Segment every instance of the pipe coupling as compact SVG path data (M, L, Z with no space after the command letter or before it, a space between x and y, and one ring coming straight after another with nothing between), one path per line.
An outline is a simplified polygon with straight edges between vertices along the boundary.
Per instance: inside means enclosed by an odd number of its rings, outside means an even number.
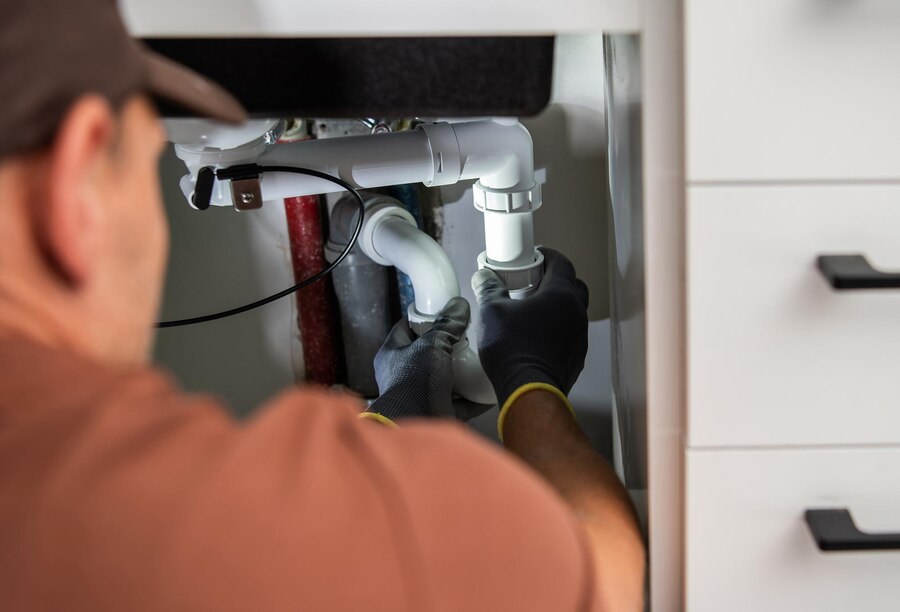
M495 212L507 214L526 213L531 213L537 210L542 205L541 184L536 181L530 189L512 192L508 190L488 188L478 181L473 186L474 207L483 213Z
M430 179L422 181L425 186L434 187L455 184L460 178L462 170L462 160L459 143L454 129L448 122L420 124L417 129L424 132L430 147L433 165L433 173Z
M542 279L544 258L543 254L536 248L534 248L534 262L521 266L507 266L489 262L485 251L480 253L477 258L478 269L488 268L495 272L504 283L513 299L520 299L526 297L538 287Z

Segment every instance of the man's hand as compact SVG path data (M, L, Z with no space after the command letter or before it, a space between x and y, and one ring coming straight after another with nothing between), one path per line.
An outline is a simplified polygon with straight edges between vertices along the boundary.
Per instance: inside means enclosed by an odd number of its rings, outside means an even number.
M503 408L498 425L506 449L520 458L558 491L584 527L593 558L596 598L604 610L643 610L645 554L641 533L628 496L611 467L592 447L571 415L572 409L566 397L583 367L587 348L587 288L576 276L572 264L558 252L542 248L545 259L545 272L540 286L532 297L517 301L511 300L499 278L490 270L480 270L471 281L481 309L479 352L483 366L493 385Z
M375 358L375 372L380 394L368 410L391 419L414 417L453 416L452 390L453 386L452 347L462 339L469 322L470 312L469 304L464 298L456 297L451 300L439 314L431 329L418 338L410 329L406 318L399 321L388 336Z
M482 365L496 391L500 407L519 388L529 383L546 383L567 395L582 370L587 350L587 321L588 290L584 283L576 278L574 268L569 260L555 250L541 248L545 261L545 272L540 285L533 295L523 300L511 300L500 278L490 269L479 270L472 278L472 287L480 306L479 353Z

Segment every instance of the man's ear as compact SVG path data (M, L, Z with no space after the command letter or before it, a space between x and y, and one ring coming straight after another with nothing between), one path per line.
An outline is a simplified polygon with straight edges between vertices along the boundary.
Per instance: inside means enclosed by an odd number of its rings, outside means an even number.
M81 286L89 281L98 259L102 228L103 207L101 181L105 179L104 167L116 128L116 118L110 105L102 96L85 94L73 103L61 122L48 152L43 189L44 201L39 204L37 231L46 256L65 282L76 287Z

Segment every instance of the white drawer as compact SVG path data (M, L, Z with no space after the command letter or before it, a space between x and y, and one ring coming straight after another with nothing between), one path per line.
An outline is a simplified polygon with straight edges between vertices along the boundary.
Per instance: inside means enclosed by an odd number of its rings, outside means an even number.
M900 551L821 552L818 548L804 519L804 510L816 508L848 508L859 530L874 532L900 532L900 448L872 450L842 449L759 451L688 451L686 470L686 608L692 612L735 612L897 610L900 605Z
M686 64L687 174L690 181L793 179L900 178L900 2L889 0L686 0Z
M872 443L900 443L900 290L834 291L815 266L818 254L863 252L881 270L900 269L900 186L819 187L691 188L688 195L687 232L687 444L692 447L751 445L814 445Z

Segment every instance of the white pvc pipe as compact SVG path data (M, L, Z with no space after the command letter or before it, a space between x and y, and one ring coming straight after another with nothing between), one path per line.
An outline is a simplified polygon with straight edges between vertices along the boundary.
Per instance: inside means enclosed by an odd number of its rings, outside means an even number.
M434 163L427 136L420 130L402 132L302 141L279 144L268 148L256 163L267 166L294 166L315 169L340 178L360 189L427 181L434 175ZM288 197L342 191L335 184L318 178L286 173L266 173L261 176L260 186L264 200L276 200Z
M429 181L436 175L436 164L446 173L442 165L458 159L460 179L478 178L484 187L498 190L521 191L531 189L534 183L533 146L530 133L516 121L503 123L490 120L448 124L452 131L451 137L430 141L426 130L295 142L270 147L259 160L260 165L292 165L315 168L339 177L360 188ZM516 267L535 262L532 213L509 214L486 212L484 220L486 253L489 264ZM337 191L335 185L321 179L294 174L266 173L260 178L263 200Z
M410 278L415 292L415 307L420 315L437 315L452 298L461 294L456 274L446 253L432 238L400 217L388 217L379 222L372 235L372 243L377 255L388 261Z
M363 226L363 235L371 235L371 240L362 240L359 244L367 255L373 259L391 264L409 276L415 293L415 302L410 313L411 323L414 314L419 331L425 321L432 321L451 299L460 295L458 280L449 258L436 241L401 216L386 215L367 218L366 224L373 223L374 227ZM496 397L492 385L483 370L478 357L465 338L454 347L453 357L454 391L467 400L482 404L496 404Z
M226 150L210 149L199 143L184 143L177 149L191 172L191 180L181 182L186 196L190 197L199 168L207 165L224 166L251 163L267 166L290 166L314 169L338 177L359 188L422 182L431 185L449 184L462 179L478 179L482 186L493 193L521 195L534 187L533 150L531 137L522 125L513 119L436 124L405 132L292 142L266 147L261 139ZM425 319L435 316L459 291L457 278L447 255L434 240L403 219L388 217L380 219L372 234L371 246L382 260L387 260L410 277L415 291L415 311ZM484 220L487 264L503 268L515 268L535 263L532 214L528 212L509 213L487 211ZM477 357L466 341L458 345L453 356L455 390L464 397L478 403L494 403L496 398ZM259 178L263 201L338 191L338 187L329 181L293 173L265 173ZM222 205L230 203L230 193L223 181L216 181L213 192L212 203ZM365 240L361 242L364 250L369 247Z
M480 184L493 193L522 195L534 187L533 146L529 132L514 119L490 120L428 124L419 129L402 132L291 142L266 147L261 138L236 148L222 150L206 148L203 143L179 145L179 156L184 159L192 173L192 180L182 183L185 192L189 197L198 168L207 165L220 166L253 163L269 166L294 166L315 169L343 179L355 187L366 188L421 182L438 185L452 183L462 179L479 179ZM497 268L522 266L535 261L531 212L510 213L485 213L485 239L488 264ZM318 178L292 173L265 173L259 178L263 201L280 200L289 197L340 191L335 184ZM226 206L231 200L229 186L218 180L213 188L212 203Z
M461 178L478 178L481 186L487 189L509 193L530 191L534 186L533 147L531 136L525 128L515 120L507 122L491 121L453 124L462 160ZM532 212L509 213L484 210L484 218L486 263L490 267L501 268L516 268L535 263L533 221Z
M484 186L494 189L527 190L534 185L533 148L532 139L526 128L513 119L509 122L491 121L468 122L452 124L456 137L462 162L461 179L479 179Z
M484 371L478 356L469 345L468 340L464 339L453 349L452 360L454 379L454 389L457 394L470 401L480 404L494 404L498 402L493 387Z
M529 213L508 214L486 211L484 217L486 255L489 264L499 264L512 267L523 266L534 262L533 216Z

